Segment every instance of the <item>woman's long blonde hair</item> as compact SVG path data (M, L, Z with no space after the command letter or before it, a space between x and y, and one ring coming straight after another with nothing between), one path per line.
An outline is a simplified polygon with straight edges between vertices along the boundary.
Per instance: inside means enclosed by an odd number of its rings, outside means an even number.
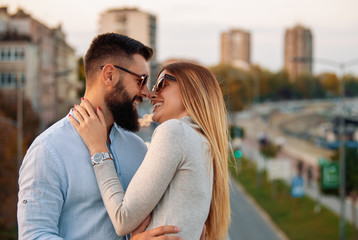
M175 76L180 87L184 106L194 122L199 126L202 132L209 142L210 153L214 176L213 177L213 187L212 198L209 215L206 222L207 234L207 239L212 240L226 239L227 232L230 221L230 205L229 194L228 171L228 128L226 110L222 94L218 83L214 75L206 68L195 64L184 62L179 62L164 66L162 70L165 70Z

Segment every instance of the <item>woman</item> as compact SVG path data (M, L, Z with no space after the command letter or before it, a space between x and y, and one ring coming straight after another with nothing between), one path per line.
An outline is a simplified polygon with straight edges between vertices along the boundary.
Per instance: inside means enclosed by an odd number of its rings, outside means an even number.
M150 96L151 101L154 107L152 119L160 124L155 131L145 159L130 183L125 194L118 178L112 161L105 161L94 168L101 194L110 217L118 235L124 235L132 232L152 211L152 219L147 229L162 225L175 225L180 227L179 235L185 239L199 239L204 223L207 230L206 235L208 239L225 239L230 219L230 209L228 187L227 159L228 153L228 139L225 107L219 85L213 74L205 68L198 65L183 62L167 65L162 69ZM81 136L92 154L96 152L108 152L106 130L102 111L97 111L100 119L93 119L86 116L80 116L81 107L76 105L75 117L80 120L78 125L72 117L71 121L77 129L82 127ZM87 111L94 111L89 107L85 106ZM82 131L85 127L89 131Z

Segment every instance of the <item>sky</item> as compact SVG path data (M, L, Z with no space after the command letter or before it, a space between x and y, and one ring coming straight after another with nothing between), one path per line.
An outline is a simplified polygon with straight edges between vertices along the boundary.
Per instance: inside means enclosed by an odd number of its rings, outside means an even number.
M300 24L311 29L313 36L314 54L315 62L313 68L315 74L328 71L342 74L342 68L329 66L324 63L324 59L331 60L346 66L345 72L358 74L358 54L358 0L248 0L244 1L234 0L110 0L0 0L0 6L8 6L9 13L14 13L19 6L33 17L51 27L57 27L60 23L70 45L76 49L76 53L80 56L84 55L92 40L98 33L98 22L100 13L112 8L131 7L136 7L143 11L149 12L157 16L157 60L163 61L169 58L185 58L198 61L202 64L209 66L216 65L220 60L220 34L233 28L243 29L251 33L251 62L273 72L278 71L283 67L284 32L288 28L292 28L295 24ZM353 61L353 65L349 66Z

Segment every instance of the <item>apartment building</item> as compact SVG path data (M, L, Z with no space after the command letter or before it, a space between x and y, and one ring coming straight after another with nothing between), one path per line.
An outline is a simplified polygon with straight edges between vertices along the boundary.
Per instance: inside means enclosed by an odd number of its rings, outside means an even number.
M156 59L157 45L157 40L156 35L157 29L156 16L150 13L142 11L136 8L119 8L117 9L110 9L102 13L101 14L99 20L99 33L101 34L109 32L113 32L125 35L137 40L150 47L153 48L155 54L149 64L150 72L150 81L148 81L148 87L152 86L156 80L156 75L158 71L158 64Z
M297 25L291 28L290 28L285 31L284 48L284 68L288 71L291 81L295 81L298 76L304 74L312 74L312 70L313 46L313 38L311 30L301 25Z
M11 14L7 11L7 7L0 7L0 89L6 91L15 90L18 86L23 92L24 97L30 100L34 109L40 115L40 131L44 130L51 124L65 115L69 109L77 100L77 93L82 86L79 82L77 75L77 62L74 49L66 42L66 37L62 30L61 25L55 28L51 28L32 17L23 10L19 8L15 14Z
M232 29L227 32L223 32L221 35L221 64L228 64L245 69L249 69L251 62L251 34L247 31L240 29Z

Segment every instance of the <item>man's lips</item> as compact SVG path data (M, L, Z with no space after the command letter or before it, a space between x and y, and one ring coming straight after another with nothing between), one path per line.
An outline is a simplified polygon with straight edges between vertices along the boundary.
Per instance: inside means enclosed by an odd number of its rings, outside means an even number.
M143 101L143 97L137 95L133 97L132 103L137 102L138 103L142 103Z
M136 95L137 96L133 97L132 104L134 108L136 108L138 104L143 102L143 97Z

